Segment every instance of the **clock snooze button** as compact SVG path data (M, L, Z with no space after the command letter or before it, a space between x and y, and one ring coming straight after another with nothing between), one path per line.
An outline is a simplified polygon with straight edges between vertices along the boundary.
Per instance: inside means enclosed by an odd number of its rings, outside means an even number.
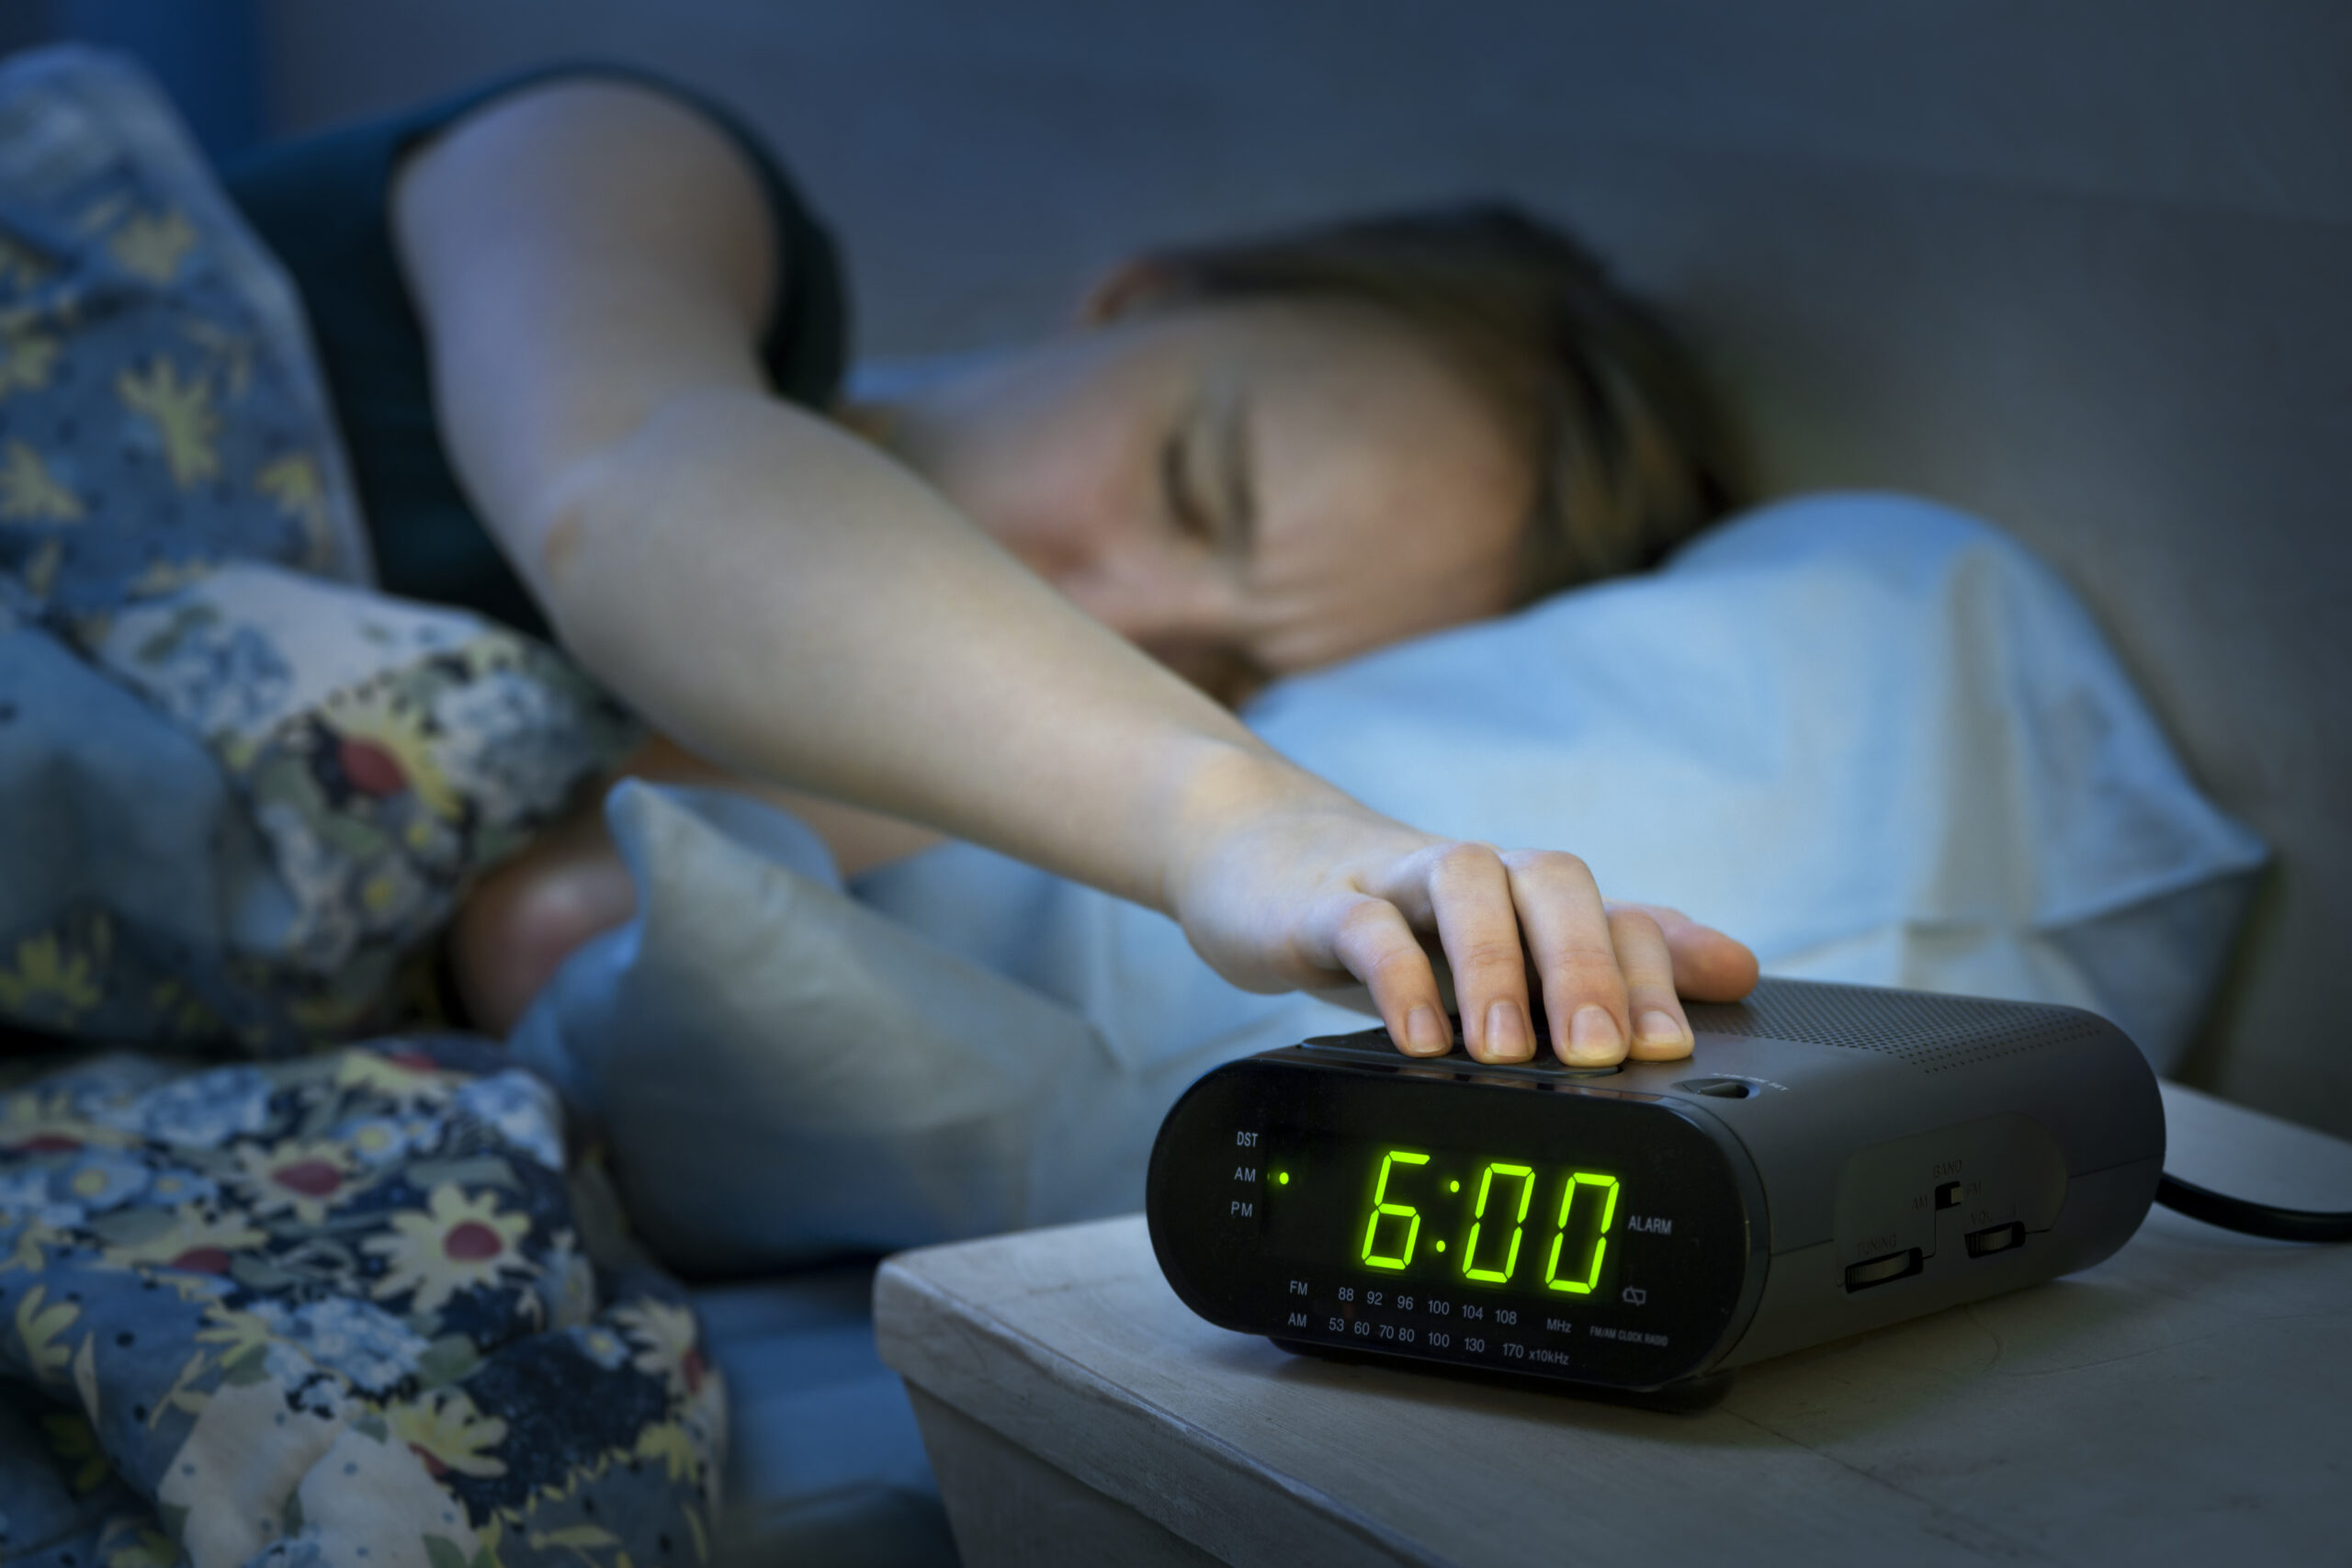
M1349 1033L1309 1037L1299 1047L1321 1055L1353 1058L1387 1072L1426 1078L1450 1078L1460 1081L1519 1081L1598 1078L1622 1075L1624 1064L1586 1066L1565 1063L1551 1052L1548 1032L1538 1024L1534 1057L1523 1062L1503 1063L1482 1062L1469 1055L1464 1043L1459 1016L1453 1017L1456 1044L1443 1056L1400 1058L1384 1027Z

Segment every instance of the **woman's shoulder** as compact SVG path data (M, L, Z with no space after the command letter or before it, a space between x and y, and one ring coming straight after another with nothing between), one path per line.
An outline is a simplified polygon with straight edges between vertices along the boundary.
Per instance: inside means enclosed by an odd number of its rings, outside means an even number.
M775 389L794 400L822 407L836 392L846 357L847 301L835 247L765 139L738 112L692 86L635 68L596 64L537 71L444 100L438 115L412 117L387 205L400 243L411 263L427 242L442 253L441 283L462 289L482 244L525 244L563 258L568 276L646 265L690 269L697 285L764 300L763 353ZM411 199L411 191L437 186L436 199ZM748 271L764 254L767 272Z
M846 298L833 239L803 197L780 155L751 120L718 97L683 80L629 64L591 60L546 64L492 77L395 110L266 144L225 164L220 175L233 201L295 276L306 298L338 267L379 282L394 259L392 193L403 169L430 144L492 118L528 116L582 141L583 157L628 156L640 164L669 150L725 147L747 168L791 288L778 306L775 340L797 345L786 362L770 365L781 391L797 399L831 396L844 363Z
M494 75L394 108L264 143L230 160L221 170L224 179L234 186L264 185L306 168L332 161L355 171L362 167L388 178L403 157L461 121L484 111L527 100L579 96L579 88L604 87L616 98L656 98L675 106L720 130L758 161L775 162L775 153L747 118L719 98L679 78L618 62L582 60L541 64Z
M456 479L435 412L430 351L393 218L394 193L402 171L435 142L516 106L594 100L590 112L565 115L571 127L594 129L601 114L668 114L710 140L718 131L752 175L734 186L765 209L775 267L758 353L767 381L781 397L818 409L832 402L847 363L848 296L830 234L800 197L779 158L741 116L692 86L630 67L588 62L515 72L383 114L266 144L222 167L223 185L249 224L283 267L303 305L375 542L383 585L411 597L470 605L530 631L545 630L534 606L476 519Z
M406 310L391 216L392 191L404 160L469 119L535 98L601 99L615 114L645 113L650 97L673 117L683 108L695 124L720 134L749 168L768 221L781 274L762 355L771 381L781 395L810 406L825 406L836 395L848 358L849 295L833 236L802 195L783 158L746 115L695 85L636 66L605 61L576 61L537 66L492 77L392 111L265 144L224 165L221 177L234 203L287 269L313 314L348 307L363 314L358 328L410 324L379 321L394 294Z

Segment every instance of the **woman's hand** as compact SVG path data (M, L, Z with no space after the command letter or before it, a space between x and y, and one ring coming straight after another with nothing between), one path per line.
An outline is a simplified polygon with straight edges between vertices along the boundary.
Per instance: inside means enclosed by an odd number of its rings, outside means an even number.
M1261 779L1226 780L1182 820L1169 904L1201 954L1234 983L1257 991L1301 988L1329 994L1361 985L1400 1050L1414 1055L1442 1055L1453 1042L1432 950L1449 965L1469 1054L1487 1062L1526 1061L1537 1049L1531 1002L1539 993L1556 1055L1577 1066L1688 1056L1693 1038L1679 999L1736 1001L1757 983L1757 960L1746 946L1668 908L1604 901L1587 865L1573 854L1550 851L1499 852L1486 844L1442 839L1385 818L1305 774L1271 763Z

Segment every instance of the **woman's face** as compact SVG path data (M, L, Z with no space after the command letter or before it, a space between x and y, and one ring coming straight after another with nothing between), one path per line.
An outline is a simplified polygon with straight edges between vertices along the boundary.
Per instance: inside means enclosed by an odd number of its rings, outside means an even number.
M1507 608L1532 476L1487 403L1406 328L1363 308L1253 301L1192 304L1077 331L992 361L899 408L890 443L993 536L1089 613L1214 694L1234 702L1265 678L1321 665L1421 632L1477 618Z

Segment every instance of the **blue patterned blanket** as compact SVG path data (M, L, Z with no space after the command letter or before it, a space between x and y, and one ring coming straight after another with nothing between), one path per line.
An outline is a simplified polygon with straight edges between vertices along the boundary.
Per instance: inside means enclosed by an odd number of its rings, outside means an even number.
M185 1071L151 1056L112 1054L58 1071L0 1099L0 1541L10 1563L414 1563L425 1566L707 1561L726 1407L681 1288L632 1258L593 1187L574 1194L552 1092L481 1042L448 1037L393 1042L270 1063Z
M153 85L112 57L55 50L0 62L0 1023L69 1043L47 1058L0 1063L0 1560L74 1567L272 1562L458 1567L706 1561L725 1431L724 1395L680 1289L638 1260L549 1091L486 1041L413 1032L420 964L472 876L526 840L631 740L631 720L552 649L471 616L373 593L366 542L291 292L230 208Z

